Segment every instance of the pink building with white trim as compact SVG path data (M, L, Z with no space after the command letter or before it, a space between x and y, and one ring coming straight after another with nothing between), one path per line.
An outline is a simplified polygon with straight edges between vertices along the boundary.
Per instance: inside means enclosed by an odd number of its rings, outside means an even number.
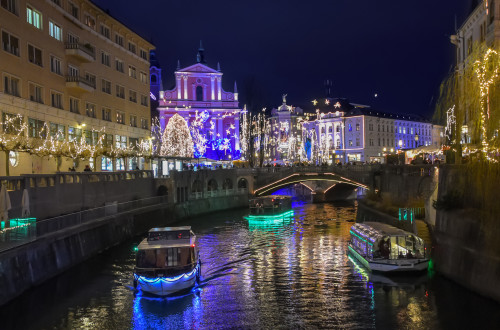
M195 146L195 157L205 157L217 160L239 159L240 155L239 132L239 121L241 109L239 107L237 87L234 82L234 92L226 92L222 87L222 78L223 74L220 70L220 65L216 70L206 65L204 58L203 49L200 42L200 48L197 55L197 63L184 68L178 67L175 73L176 85L172 90L160 91L158 112L162 129L166 127L169 120L174 114L179 114L187 121Z

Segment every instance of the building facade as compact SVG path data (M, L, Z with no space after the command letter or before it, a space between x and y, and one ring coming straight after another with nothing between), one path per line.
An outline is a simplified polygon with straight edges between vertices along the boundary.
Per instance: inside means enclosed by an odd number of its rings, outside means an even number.
M94 145L101 141L108 147L112 145L118 148L133 145L150 136L149 83L149 53L154 46L88 0L32 0L7 0L0 3L0 24L2 44L0 52L0 108L3 123L19 113L28 127L27 138L32 139L45 139L57 135L58 139L66 141L78 141L83 139L88 145ZM47 157L30 156L26 153L10 152L10 174L37 173L49 173L74 167L78 170L89 164L96 170L121 170L144 165L135 158L113 160L99 155L88 160L77 161L65 158L55 161ZM4 125L2 134L9 134ZM0 175L6 175L2 168ZM0 159L2 165L5 159ZM6 156L3 152L1 158Z
M299 107L290 106L286 104L286 95L283 95L283 104L277 108L273 108L269 120L269 136L267 156L266 162L277 163L298 162L306 160L305 156L302 134L303 123L304 121L303 110Z
M183 68L178 67L174 74L176 83L173 89L159 92L159 105L157 109L159 113L161 129L165 129L171 117L177 114L184 118L188 125L192 136L194 147L194 157L202 157L217 160L234 160L239 158L241 153L239 140L240 122L240 114L242 110L239 106L237 87L234 83L234 92L227 92L222 87L222 78L223 74L218 66L217 70L206 65L204 58L203 49L200 44L196 64Z

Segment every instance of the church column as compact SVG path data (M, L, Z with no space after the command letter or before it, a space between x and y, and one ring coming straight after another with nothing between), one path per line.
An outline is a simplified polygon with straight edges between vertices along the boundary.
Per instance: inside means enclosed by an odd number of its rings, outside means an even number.
M184 77L183 75L184 81L184 99L188 100L188 77L186 74Z
M213 76L210 77L211 81L211 100L215 100L215 87L214 85L215 77Z
M182 98L181 89L182 85L181 87L181 77L182 76L178 75L176 77L177 94L177 99L181 99Z
M218 99L220 102L221 98L221 77L219 77L221 76L217 77L217 81L218 93Z

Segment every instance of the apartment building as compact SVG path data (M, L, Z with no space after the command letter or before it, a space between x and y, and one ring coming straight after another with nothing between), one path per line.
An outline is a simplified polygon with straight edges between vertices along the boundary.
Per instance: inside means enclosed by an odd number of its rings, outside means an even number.
M153 45L88 0L0 0L1 47L0 52L0 110L3 122L20 113L28 127L28 138L41 138L56 134L67 141L80 140L83 136L88 144L95 144L99 138L108 146L112 144L117 147L132 146L150 136L150 107L149 54ZM24 153L10 152L10 175L29 173L51 173L57 170L56 160L46 157L31 156ZM74 166L80 171L88 163L95 171L145 168L144 160L133 158L112 160L103 156L94 159L79 161L64 158L59 166L62 171ZM5 154L0 155L0 164L5 164ZM0 134L8 134L5 126L0 128ZM1 166L0 175L7 173ZM45 134L42 127L49 127Z

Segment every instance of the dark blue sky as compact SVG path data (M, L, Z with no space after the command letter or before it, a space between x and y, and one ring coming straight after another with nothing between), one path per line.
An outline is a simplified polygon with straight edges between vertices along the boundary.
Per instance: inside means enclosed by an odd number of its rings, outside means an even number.
M234 81L238 82L240 100L257 105L278 106L281 102L281 94L288 93L288 104L311 106L311 100L326 96L323 85L324 79L332 79L334 84L333 93L335 97L347 97L353 103L369 104L382 111L400 113L412 113L432 116L431 99L437 96L439 84L454 62L454 47L449 41L449 35L455 32L455 15L460 27L470 7L471 0L203 0L167 0L147 1L125 0L94 0L103 8L109 8L112 15L143 36L153 41L157 48L157 56L161 64L166 88L174 84L173 73L179 58L182 67L195 63L200 38L203 42L207 63L214 68L219 60L224 74L223 85L226 90L232 90Z

